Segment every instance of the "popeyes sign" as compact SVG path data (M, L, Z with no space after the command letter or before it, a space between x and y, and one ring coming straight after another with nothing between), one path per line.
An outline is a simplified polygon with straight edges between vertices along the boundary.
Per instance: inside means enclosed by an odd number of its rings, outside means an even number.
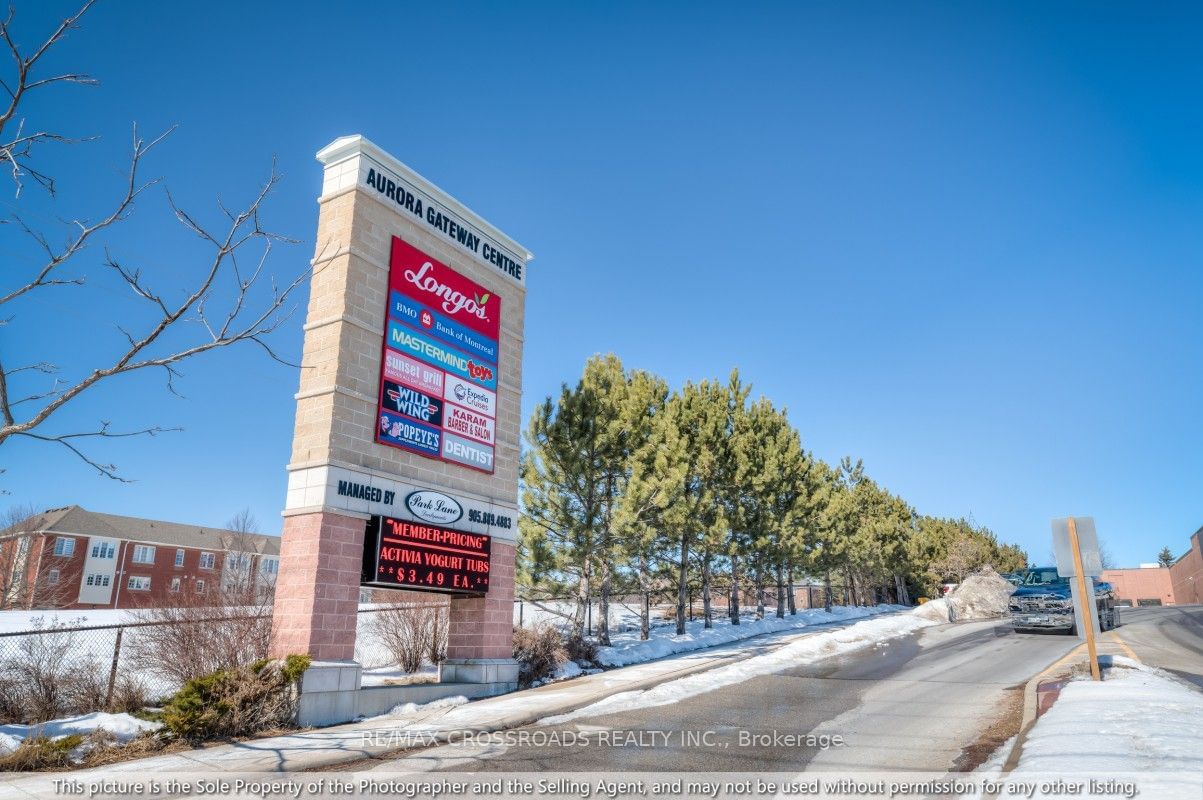
M493 473L501 297L399 238L392 237L388 296L379 398L376 442L489 473Z

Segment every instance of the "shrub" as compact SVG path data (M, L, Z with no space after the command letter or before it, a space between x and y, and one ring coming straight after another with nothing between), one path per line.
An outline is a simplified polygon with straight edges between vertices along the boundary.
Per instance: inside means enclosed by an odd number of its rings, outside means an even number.
M271 597L236 587L219 585L204 593L182 592L173 598L176 604L173 608L150 607L136 610L133 615L138 622L152 624L126 630L130 663L139 669L148 671L180 685L191 679L234 668L266 656L269 648L271 625Z
M428 657L435 664L442 660L445 651L447 620L442 607L426 605L407 605L386 608L373 612L368 628L371 634L386 648L403 671L409 673L417 672ZM434 656L438 653L438 661Z
M565 637L565 646L569 660L588 663L596 663L597 655L597 645L595 641L583 637L573 636Z
M114 713L119 713L123 712L132 713L140 711L150 704L150 693L145 683L137 675L121 674L117 678L108 710Z
M445 607L436 607L434 611L434 617L431 628L427 657L431 664L439 665L446 659L449 625L449 610Z
M24 700L24 692L21 683L11 674L7 664L0 666L0 724L5 724L25 721L26 707Z
M549 625L539 625L529 628L514 628L513 656L519 663L519 685L526 688L536 681L552 677L560 666L570 659L559 630Z
M29 771L68 767L72 765L71 752L84 743L84 736L75 734L56 739L52 739L39 735L26 737L15 750L0 757L0 771Z
M172 735L193 744L212 739L249 735L260 731L290 726L295 718L298 681L311 662L308 656L292 655L283 660L262 659L244 667L218 670L210 674L189 680L165 705L162 712L163 724Z
M72 658L75 648L74 634L61 623L45 625L40 617L31 622L35 633L20 637L15 655L7 659L0 667L0 706L12 714L5 721L40 722L54 719L74 711L70 676L89 668L80 665Z
M69 708L76 713L87 713L105 708L109 673L108 667L92 659L81 659L73 669L61 677L62 686Z

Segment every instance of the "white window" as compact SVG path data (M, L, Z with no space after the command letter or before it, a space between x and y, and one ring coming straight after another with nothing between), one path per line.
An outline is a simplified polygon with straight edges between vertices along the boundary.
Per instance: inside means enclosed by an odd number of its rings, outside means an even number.
M213 569L215 564L215 554L211 552L202 552L200 556L199 565L201 569Z
M135 545L131 562L142 564L153 564L155 559L155 553L156 549L154 546L140 545Z
M48 585L54 585L58 584L60 577L60 570L56 569L52 569L48 571L47 579Z
M146 591L150 589L151 583L151 578L146 576L131 576L128 581L127 588L131 590L142 591Z
M181 578L178 576L171 578L170 591L174 593L179 593L181 586Z
M57 537L55 542L54 551L54 556L72 556L74 552L75 539L66 537Z
M183 566L184 562L185 554L185 549L177 549L175 555L174 566L178 568Z
M88 574L85 582L87 586L106 587L110 585L110 576L102 574Z
M110 585L111 576L107 575L103 575L101 578L100 585L107 587Z
M271 574L273 575L278 573L278 559L272 558L265 558L262 562L262 571L266 574Z
M115 557L115 548L113 544L109 543L97 543L91 547L91 557L95 559L110 559Z
M197 594L203 594L205 591L205 580L197 580L195 590Z

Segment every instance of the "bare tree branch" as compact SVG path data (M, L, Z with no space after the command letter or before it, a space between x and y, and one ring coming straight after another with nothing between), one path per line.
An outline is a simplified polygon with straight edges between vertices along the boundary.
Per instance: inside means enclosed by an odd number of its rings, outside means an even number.
M218 209L224 222L213 228L182 207L168 191L165 198L178 223L208 246L210 254L202 263L178 271L195 277L182 291L157 289L138 266L126 263L106 247L103 263L144 305L151 316L140 324L127 318L113 324L121 338L120 351L77 378L56 378L42 385L30 385L33 371L53 375L58 370L48 362L6 369L0 362L0 445L14 436L60 445L106 477L121 481L115 466L93 458L82 449L80 440L152 435L172 429L152 426L117 434L106 421L87 432L46 433L44 426L90 388L117 376L149 369L163 369L167 391L179 396L175 383L182 361L241 342L254 343L271 359L288 365L267 340L292 315L288 296L308 278L308 270L281 286L266 274L266 263L276 243L294 241L265 229L261 217L262 207L280 180L274 161L270 173L248 205L237 211L219 199ZM38 263L16 285L0 288L0 308L46 287L85 285L85 276L66 271L101 235L128 218L139 198L160 180L140 178L143 160L173 131L174 127L148 141L133 127L131 151L120 194L105 215L95 219L67 218L63 223L69 233L59 245L57 233L48 233L27 222L30 217L16 212L8 222L42 254ZM13 11L0 24L0 53L7 46L15 74L0 82L10 101L0 105L0 169L7 165L20 195L22 180L29 177L45 187L54 198L54 177L31 165L31 154L40 143L85 141L31 126L28 133L20 104L30 91L61 83L95 84L90 76L69 71L45 77L32 74L41 57L73 30L95 1L86 0L78 12L64 20L30 55L23 52L12 32ZM15 316L0 317L0 325L10 325ZM12 379L19 374L21 386L15 387Z
M4 140L5 130L11 121L17 117L23 99L28 92L58 83L97 84L93 78L79 73L68 73L36 79L30 75L38 61L71 30L77 27L79 21L96 0L87 0L74 15L65 19L31 55L23 55L13 36L12 27L15 11L10 5L9 15L0 24L0 38L7 47L13 59L16 73L14 82L4 82L4 87L9 97L9 104L0 114L0 142ZM48 176L30 167L28 163L34 145L47 141L64 140L60 135L42 132L22 137L23 119L18 124L18 135L0 146L0 163L7 162L11 169L18 197L22 188L21 179L25 174L31 176L53 196L55 188L53 180Z
M75 444L75 440L86 438L126 438L145 435L153 436L166 432L177 432L181 428L165 428L156 426L134 431L120 432L110 431L110 422L102 421L100 429L88 432L54 435L46 435L30 432L21 432L15 435L23 436L40 441L61 444L85 463L95 469L105 477L125 483L133 482L116 474L117 465L98 462L87 455Z

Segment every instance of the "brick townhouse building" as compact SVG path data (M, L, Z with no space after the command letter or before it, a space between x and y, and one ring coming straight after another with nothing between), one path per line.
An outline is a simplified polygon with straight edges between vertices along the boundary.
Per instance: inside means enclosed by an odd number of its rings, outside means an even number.
M217 600L224 590L250 588L265 590L274 585L279 559L279 537L93 512L74 505L44 512L0 534L0 591L3 608L60 608L71 609L164 607Z

